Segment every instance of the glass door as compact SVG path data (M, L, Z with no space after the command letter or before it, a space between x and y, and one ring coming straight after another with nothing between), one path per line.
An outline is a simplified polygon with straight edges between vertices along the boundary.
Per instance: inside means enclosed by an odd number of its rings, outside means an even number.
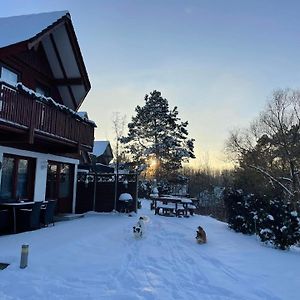
M46 194L46 199L57 199L58 202L57 207L57 213L72 213L73 187L74 169L73 165L60 163L56 162L49 162L48 165L47 183Z
M14 164L14 160L13 158L3 157L2 169L1 184L0 194L0 198L4 200L13 198L13 176Z
M0 198L2 202L6 201L27 200L33 200L33 193L35 177L35 161L34 159L17 156L9 155L3 155L2 171L0 191Z

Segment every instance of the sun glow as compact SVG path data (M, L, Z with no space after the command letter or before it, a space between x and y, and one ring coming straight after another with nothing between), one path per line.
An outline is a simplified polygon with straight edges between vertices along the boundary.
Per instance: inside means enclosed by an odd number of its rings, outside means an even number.
M150 158L149 160L149 164L150 168L155 169L158 167L158 162L156 158Z

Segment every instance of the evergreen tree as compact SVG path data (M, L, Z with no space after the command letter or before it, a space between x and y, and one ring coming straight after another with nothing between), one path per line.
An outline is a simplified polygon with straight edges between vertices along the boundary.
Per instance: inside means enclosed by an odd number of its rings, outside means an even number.
M182 162L186 162L191 158L195 158L194 153L194 139L188 139L188 132L187 130L188 122L182 122L178 115L178 111L177 107L170 109L167 99L163 98L159 91L155 90L145 97L145 102L144 106L137 106L135 109L136 114L128 125L129 132L126 137L121 138L121 142L124 143L125 147L137 166L145 165L148 171L153 169L152 175L158 178L161 176L167 177L173 175L178 169L182 167Z
M283 250L287 249L292 245L294 245L300 242L300 226L297 212L292 210L291 203L285 203L280 199L276 198L269 202L269 206L265 212L265 217L261 220L259 225L260 229L259 234L261 241L270 244L274 245L275 247Z
M297 245L300 241L300 225L298 215L296 211L294 211L290 202L285 203L279 196L273 199L266 195L262 196L253 194L244 194L242 190L229 190L224 193L224 200L226 207L229 227L238 232L246 234L258 234L262 242L273 245L275 247L283 250L288 248L293 245Z

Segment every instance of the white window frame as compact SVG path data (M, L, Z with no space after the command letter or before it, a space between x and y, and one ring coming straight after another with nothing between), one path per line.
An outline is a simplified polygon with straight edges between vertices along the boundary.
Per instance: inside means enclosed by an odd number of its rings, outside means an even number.
M0 80L10 85L15 87L17 83L19 78L19 74L11 69L3 65L0 65ZM7 78L3 77L3 73L4 69L7 74ZM13 76L11 75L15 75L14 78L16 80L11 80Z

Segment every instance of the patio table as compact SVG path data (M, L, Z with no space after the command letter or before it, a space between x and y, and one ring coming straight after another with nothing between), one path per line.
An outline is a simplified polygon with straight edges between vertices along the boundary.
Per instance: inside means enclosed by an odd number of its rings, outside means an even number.
M16 211L17 209L26 208L30 208L33 206L34 202L8 202L4 203L0 203L0 206L1 208L12 209L13 215L13 232L15 233L17 232L16 223Z
M169 195L163 195L163 196L152 198L152 205L153 209L157 212L157 202L159 201L164 203L165 204L174 203L175 205L175 211L178 216L180 214L177 214L178 209L178 205L182 205L182 207L178 210L182 211L183 210L184 211L184 215L187 216L188 215L189 205L192 205L193 203L192 199L186 197L182 197Z

